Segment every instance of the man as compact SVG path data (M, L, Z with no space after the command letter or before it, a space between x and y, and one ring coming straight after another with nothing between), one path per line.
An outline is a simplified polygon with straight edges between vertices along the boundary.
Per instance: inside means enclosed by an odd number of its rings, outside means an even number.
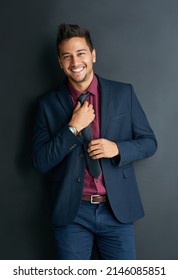
M156 151L157 144L155 137L131 85L107 80L96 75L93 71L93 65L96 61L96 52L94 48L88 31L76 25L61 24L58 31L57 46L59 63L67 77L63 84L57 89L39 98L33 138L33 161L36 168L43 172L50 172L51 178L52 206L52 221L56 243L58 259L90 259L94 238L98 247L101 259L135 259L134 227L133 222L142 217L144 213L137 187L133 166L133 162L150 156Z

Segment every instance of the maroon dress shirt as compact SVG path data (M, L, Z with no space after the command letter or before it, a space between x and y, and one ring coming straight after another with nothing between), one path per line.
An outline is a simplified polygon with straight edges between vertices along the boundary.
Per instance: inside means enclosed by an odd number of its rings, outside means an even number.
M92 135L93 139L99 139L100 137L100 90L98 80L95 74L93 78L93 79L87 90L87 92L91 93L87 100L88 100L89 103L93 105L94 110L95 114L95 118L91 124ZM91 176L86 165L85 171L84 182L83 194L85 195L89 195L98 194L102 195L106 194L106 189L104 183L104 181L102 171L100 175L97 179ZM80 92L75 89L70 82L68 83L72 101L74 107L75 107L78 101L78 97L84 92Z

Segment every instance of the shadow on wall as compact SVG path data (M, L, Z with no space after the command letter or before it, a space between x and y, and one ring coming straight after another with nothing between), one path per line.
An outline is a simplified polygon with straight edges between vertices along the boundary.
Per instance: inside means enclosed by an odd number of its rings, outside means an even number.
M40 85L40 89L34 98L30 98L31 101L26 104L26 108L23 107L21 111L21 120L18 138L18 146L16 147L15 166L18 179L18 183L15 189L15 195L18 202L15 220L16 219L22 228L21 235L23 236L18 236L17 244L19 248L22 247L21 253L12 253L16 256L10 257L13 259L55 259L54 241L52 237L50 221L50 183L48 175L41 174L34 168L31 155L32 141L33 128L36 112L36 103L37 97L41 95L42 89L45 88L44 92L46 92L57 87L57 86L64 77L64 75L59 72L58 64L56 65L53 57L54 55L48 46L41 57L37 57L36 62L38 65L33 66L37 72L41 73L39 76L39 80L34 79L34 84L27 86L29 92L36 92ZM30 79L33 80L33 77L34 73L31 73ZM27 240L25 249L23 240ZM28 95L27 100L29 99L29 93L26 91Z
M26 236L18 237L23 239L27 239L31 247L27 251L23 253L23 259L54 259L55 257L53 239L52 239L50 223L50 210L49 206L50 202L49 200L50 194L50 187L48 175L42 175L34 168L31 156L31 143L34 120L35 114L36 102L29 105L25 118L23 118L23 123L22 127L21 132L22 137L18 149L18 153L16 159L16 163L18 171L19 178L22 183L17 190L18 194L19 206L23 212L20 217L21 221L21 225ZM23 199L23 202L19 201ZM17 220L19 219L17 216Z

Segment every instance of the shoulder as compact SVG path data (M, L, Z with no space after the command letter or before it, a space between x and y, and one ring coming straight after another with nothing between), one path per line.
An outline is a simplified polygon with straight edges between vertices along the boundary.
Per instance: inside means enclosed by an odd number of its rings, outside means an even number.
M117 81L106 79L102 77L98 76L97 75L99 83L101 87L102 88L106 87L110 87L110 89L112 89L122 91L132 92L133 90L133 86L129 83Z
M59 86L42 94L38 97L38 100L43 103L43 102L47 102L51 100L55 100L57 96L61 94L61 92L66 91L68 89L67 84L65 79Z

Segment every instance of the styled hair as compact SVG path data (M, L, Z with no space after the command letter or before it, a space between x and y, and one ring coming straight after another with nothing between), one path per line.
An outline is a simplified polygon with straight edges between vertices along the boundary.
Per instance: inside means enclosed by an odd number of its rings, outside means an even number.
M85 38L87 44L91 52L92 52L94 48L93 45L90 35L90 32L87 30L75 24L66 24L62 23L64 24L60 24L58 28L57 41L56 45L57 49L58 55L60 55L59 46L65 39L69 39L74 37L78 37Z

